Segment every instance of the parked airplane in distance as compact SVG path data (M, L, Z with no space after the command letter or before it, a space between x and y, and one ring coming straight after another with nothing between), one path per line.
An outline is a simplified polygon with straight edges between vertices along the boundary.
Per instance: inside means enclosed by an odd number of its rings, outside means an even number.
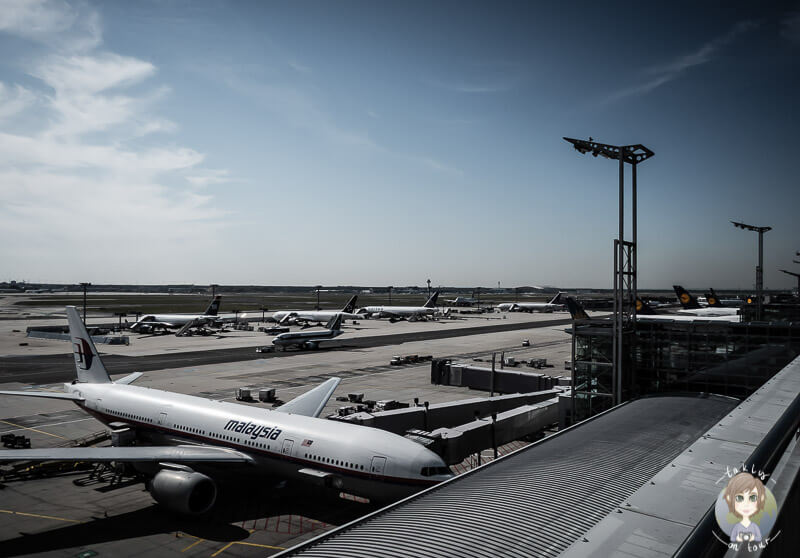
M349 300L344 307L340 311L322 310L293 310L277 311L272 314L272 319L281 324L303 323L307 324L311 322L315 322L319 323L326 322L337 315L341 314L344 319L358 319L360 316L354 313L356 307L358 295L354 295Z
M389 318L393 320L400 319L407 319L411 321L433 315L437 312L436 303L439 295L439 291L435 291L430 297L423 306L371 306L360 308L356 313L378 318Z
M681 285L674 285L673 288L684 310L679 310L679 314L702 317L735 316L740 312L735 308L724 308L716 306L712 307L701 307L697 300L687 291Z
M536 311L541 312L550 312L564 309L564 305L561 301L562 295L567 293L559 292L555 297L548 302L525 302L503 303L498 305L497 308L501 311L511 311L532 312Z
M301 349L315 349L319 348L319 343L323 341L332 339L342 334L341 326L343 318L343 313L337 313L326 325L326 329L320 330L296 332L288 332L277 335L272 342L277 350L285 350L289 347L297 347Z
M706 321L725 322L732 323L741 321L736 313L730 313L718 315L708 314L691 314L679 311L677 314L665 313L658 313L645 302L637 297L636 302L637 321L672 321L695 322Z
M707 322L709 321L730 323L739 321L738 316L694 316L678 314L658 314L645 302L638 298L636 299L636 321L647 322L665 321L672 322ZM573 320L588 321L592 319L581 305L571 297L566 297L566 303Z
M138 321L131 325L129 329L136 332L148 330L152 331L159 328L164 329L179 329L190 323L200 326L201 325L218 324L222 322L218 314L221 300L221 295L217 295L213 299L203 314L198 315L194 314L148 314L141 317Z
M143 373L134 373L112 382L89 335L75 308L69 305L67 313L78 381L64 384L64 393L45 391L0 391L0 395L22 396L69 400L101 422L130 435L136 443L130 446L55 448L0 450L0 461L76 461L129 463L148 477L146 486L153 498L166 508L184 514L202 514L213 506L222 474L251 477L258 482L268 475L319 484L375 501L389 501L406 496L451 477L451 473L439 456L423 446L398 435L374 428L318 418L341 379L333 378L276 409L265 409L131 385Z
M722 307L739 307L743 305L743 301L738 298L728 299L723 299L718 296L715 292L713 288L710 288L708 293L705 293L706 299L709 306L717 308Z
M450 304L457 307L464 306L468 306L470 307L476 304L480 304L480 300L475 297L475 293L474 290L471 297L464 297L458 296L454 299L449 299L445 301Z

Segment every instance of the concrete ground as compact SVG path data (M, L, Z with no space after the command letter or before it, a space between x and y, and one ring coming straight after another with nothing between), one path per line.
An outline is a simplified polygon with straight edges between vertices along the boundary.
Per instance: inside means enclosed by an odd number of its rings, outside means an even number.
M283 487L272 482L230 489L222 494L221 511L205 521L177 517L157 507L140 483L117 487L88 478L88 472L75 472L37 479L7 481L0 491L0 556L34 555L73 556L85 550L113 556L250 556L270 554L372 510L371 506L322 495L307 488ZM237 387L275 387L280 400L287 401L334 375L344 378L322 414L327 416L346 403L336 401L336 396L364 392L365 399L382 400L445 402L489 394L451 386L430 385L430 364L388 366L392 356L409 354L488 359L494 350L519 359L544 357L555 367L532 371L553 375L568 375L563 362L570 359L570 338L563 325L418 341L347 350L306 352L276 358L220 364L204 364L147 372L136 384L217 399L232 400ZM104 430L104 426L67 402L0 396L0 432L28 435L34 448L52 447ZM215 348L224 343L267 344L265 335L238 331L229 338L177 338L173 336L138 336L130 346L102 346L101 350L139 351L140 355L185 350L186 346ZM478 317L448 322L415 322L361 321L362 329L349 331L345 335L376 335L437 328L455 328L520 320L547 321L559 315L510 313L493 322ZM0 321L0 354L11 352L70 351L67 342L38 340L34 344L17 348L21 338L9 330L25 328ZM0 384L0 390L26 389L30 384L10 382ZM57 384L36 387L42 389L60 390ZM269 409L268 403L243 403ZM532 346L522 347L523 339L529 339Z

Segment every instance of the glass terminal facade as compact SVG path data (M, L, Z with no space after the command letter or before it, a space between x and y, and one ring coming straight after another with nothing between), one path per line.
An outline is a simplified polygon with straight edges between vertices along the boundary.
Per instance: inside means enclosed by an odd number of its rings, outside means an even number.
M745 398L800 353L800 323L776 323L754 322L749 323L693 322L641 322L625 333L623 362L622 401L650 394L673 392L705 392ZM572 422L583 420L613 406L612 330L610 322L576 327L573 337L573 381Z

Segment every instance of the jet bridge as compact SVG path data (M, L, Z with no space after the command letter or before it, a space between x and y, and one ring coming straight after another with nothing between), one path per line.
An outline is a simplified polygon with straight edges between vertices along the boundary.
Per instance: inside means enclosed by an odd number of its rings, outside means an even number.
M486 398L474 398L451 402L418 406L372 413L364 412L329 418L382 429L408 437L424 445L441 456L448 465L459 463L467 457L484 449L494 447L538 433L559 420L559 397L564 391L560 389L552 389L533 393L515 394Z

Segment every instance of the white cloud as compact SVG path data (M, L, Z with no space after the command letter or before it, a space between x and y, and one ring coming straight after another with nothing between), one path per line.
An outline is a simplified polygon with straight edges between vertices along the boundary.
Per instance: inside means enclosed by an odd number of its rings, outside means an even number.
M186 179L194 186L199 188L208 186L214 184L220 184L230 182L229 172L225 170L204 169L197 173L186 176Z
M664 64L648 68L645 73L651 77L637 85L617 91L607 98L606 102L618 101L624 98L646 94L655 89L680 77L693 68L709 63L719 55L720 51L731 43L740 35L758 26L758 22L748 21L742 21L733 26L727 33L708 42L695 51Z
M0 121L16 115L20 113L32 105L35 101L35 95L29 90L21 86L17 85L11 88L0 82Z
M160 259L180 274L189 274L183 269L218 241L218 230L226 224L227 213L217 208L212 196L196 192L180 178L186 174L214 183L228 176L226 170L199 170L205 155L187 146L155 144L148 135L175 130L177 124L155 113L157 102L169 92L169 88L147 85L158 71L151 62L98 49L102 35L99 15L86 6L48 0L15 2L0 1L0 30L43 44L46 52L26 62L30 74L40 80L41 86L25 88L0 82L0 117L5 124L0 136L0 234L20 240L0 246L0 257L11 266L13 275L37 275L46 280L52 261L106 275L106 280L122 281L127 278L106 270L135 263L144 267ZM32 106L46 118L37 130L12 117L32 112ZM84 243L84 248L74 252L74 262L64 256L64 247ZM57 274L59 278L75 277L73 269ZM166 280L150 272L150 281ZM131 85L142 85L132 92Z
M97 47L102 41L102 33L99 14L83 4L75 6L61 0L0 0L0 32L6 32L52 46L62 51L82 51Z

